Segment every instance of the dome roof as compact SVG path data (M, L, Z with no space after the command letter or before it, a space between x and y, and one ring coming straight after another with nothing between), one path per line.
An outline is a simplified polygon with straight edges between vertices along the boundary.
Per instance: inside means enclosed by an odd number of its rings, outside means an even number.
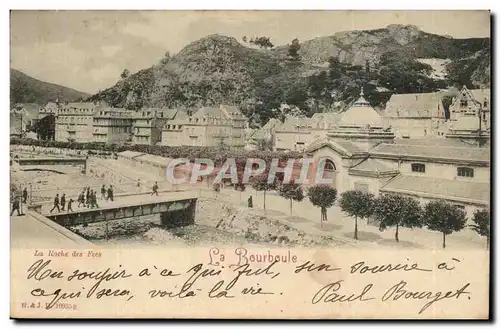
M377 126L379 127L383 125L382 120L379 114L372 108L367 100L363 96L363 89L361 89L360 98L345 112L342 115L340 122L341 125L356 126L364 126L368 125L373 126Z

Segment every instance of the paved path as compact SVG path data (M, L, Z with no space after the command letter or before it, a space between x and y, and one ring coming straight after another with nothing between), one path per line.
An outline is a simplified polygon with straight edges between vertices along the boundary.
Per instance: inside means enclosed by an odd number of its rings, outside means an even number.
M51 227L36 219L28 215L23 216L15 216L11 217L10 225L11 239L11 248L72 248L81 247L81 245L67 237Z

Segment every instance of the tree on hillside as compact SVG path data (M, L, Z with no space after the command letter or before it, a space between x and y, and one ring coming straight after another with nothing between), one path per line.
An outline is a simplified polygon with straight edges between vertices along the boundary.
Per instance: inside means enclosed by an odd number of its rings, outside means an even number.
M304 194L301 185L294 183L283 183L285 184L281 184L278 190L279 195L286 199L290 199L290 217L292 214L292 209L293 201L297 201L299 202L303 200L304 198Z
M319 185L308 188L308 193L309 199L313 205L321 208L321 226L325 222L327 222L327 208L330 208L335 202L337 195L337 190L327 185Z
M355 218L354 239L358 240L358 219L365 219L371 216L373 212L373 207L375 202L375 198L373 194L367 192L356 190L350 190L342 193L340 201L340 206L342 210L351 216Z
M130 74L129 70L128 69L124 69L124 71L120 74L122 75L120 75L122 79L126 79Z
M247 43L248 39L247 41L247 36L243 36L242 39L243 42L246 43Z
M270 49L274 47L274 46L271 42L269 37L267 37L261 36L263 37L258 37L254 39L253 39L249 42L252 43L261 48L268 49Z
M299 60L300 56L298 52L300 50L301 46L298 39L296 38L292 40L292 41L288 48L288 53L290 57L294 60Z
M474 215L472 219L473 223L475 224L469 225L469 227L480 235L486 237L486 244L487 248L489 248L490 236L490 212L486 209L479 209L474 212Z
M168 63L170 61L171 57L170 52L168 51L166 51L163 58L161 59L160 63L164 65Z
M431 201L425 206L424 215L424 222L428 229L440 232L443 234L443 240L442 247L446 248L446 235L462 230L465 226L467 220L465 212L454 205L443 200L439 200L435 201Z
M264 211L266 208L266 195L267 191L275 190L276 188L276 183L274 180L272 183L268 183L268 174L264 173L263 174L252 177L252 178L250 182L251 186L257 191L263 191L263 205Z
M416 199L399 195L387 194L389 195L382 195L376 200L374 210L374 215L380 222L380 228L384 229L387 227L396 226L395 239L399 243L399 226L410 228L422 226L422 209L419 203Z

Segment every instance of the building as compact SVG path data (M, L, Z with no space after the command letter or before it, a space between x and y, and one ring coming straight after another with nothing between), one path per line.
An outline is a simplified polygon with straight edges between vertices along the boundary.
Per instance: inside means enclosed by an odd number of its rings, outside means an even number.
M34 130L39 118L39 114L41 107L40 105L33 103L19 103L14 106L10 111L10 127L11 131L15 131L15 136L22 136L28 132Z
M445 112L442 100L442 94L438 91L433 93L409 94L393 94L386 105L384 120L387 126L390 126L397 138L411 138L434 137L442 135L439 129L445 122Z
M224 145L232 147L243 147L245 144L245 128L247 120L245 116L234 106L221 105L220 107L205 107L201 108L192 115L180 115L171 120L167 121L162 132L161 144L175 146L219 146Z
M77 103L70 103L60 104L59 108L57 108L55 116L55 141L66 141L91 142L94 140L93 127L94 113L105 105L83 102L79 102Z
M470 217L475 209L489 207L490 181L490 155L489 148L474 147L456 139L433 138L419 139L396 139L390 128L384 126L382 118L361 96L342 116L338 125L327 133L326 137L313 142L304 150L314 159L311 169L311 184L315 184L317 178L312 174L317 172L317 168L323 168L323 178L330 178L338 193L354 189L368 191L377 196L382 193L396 193L415 197L423 203L436 199L444 199L464 209Z
M477 118L478 122L481 124L482 128L486 130L490 128L490 122L491 118L490 109L490 89L474 89L470 90L464 85L457 97L453 101L450 107L450 120L455 121L462 117L472 117Z
M143 144L154 145L161 142L162 129L169 120L174 120L179 110L172 109L146 108L132 114L132 144Z
M101 142L109 144L116 144L121 145L132 142L132 126L134 113L131 111L119 108L100 107L102 108L97 108L93 115L92 126L91 124L93 139L94 142Z
M275 129L275 136L274 149L278 151L288 150L295 151L302 151L315 140L326 136L327 131L336 126L339 120L340 116L338 113L316 113L310 118L288 116L283 123L277 122Z

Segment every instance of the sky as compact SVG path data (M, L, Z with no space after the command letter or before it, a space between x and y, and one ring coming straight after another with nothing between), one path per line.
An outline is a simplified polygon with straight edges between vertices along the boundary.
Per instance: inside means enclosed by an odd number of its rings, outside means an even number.
M114 85L125 68L133 73L159 62L167 50L173 55L189 43L214 33L234 37L240 41L243 36L268 36L275 45L285 45L295 38L303 41L317 37L331 35L340 31L374 29L393 24L414 24L425 32L451 36L455 38L490 37L490 12L484 11L257 11L11 11L11 66L37 79L58 84L89 93L93 93Z

